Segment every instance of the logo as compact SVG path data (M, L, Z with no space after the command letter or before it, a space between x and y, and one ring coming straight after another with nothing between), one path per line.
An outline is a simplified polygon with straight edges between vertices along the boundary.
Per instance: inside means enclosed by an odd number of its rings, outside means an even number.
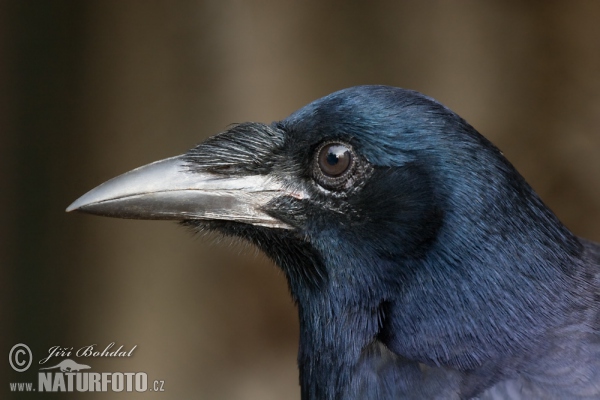
M113 341L102 350L95 344L82 347L76 350L72 347L54 346L49 348L47 356L39 360L38 364L42 366L37 373L37 387L34 381L14 383L9 384L11 392L135 392L164 392L164 380L154 380L149 384L148 374L144 372L95 372L86 360L85 363L76 361L71 358L104 358L131 357L137 345L127 349L122 345L114 350L115 345ZM9 363L13 370L20 373L28 370L32 366L33 356L31 349L22 342L13 346L9 353ZM57 358L72 357L58 362Z
M9 353L9 362L11 366L15 371L19 372L23 372L27 370L31 366L32 360L32 353L29 347L25 344L19 343L12 347Z
M83 369L90 369L90 366L82 364L78 364L74 361L69 359L64 360L58 364L52 367L42 368L39 369L42 370L47 370L51 369L58 368L63 372L74 372L72 371L78 372L82 370Z

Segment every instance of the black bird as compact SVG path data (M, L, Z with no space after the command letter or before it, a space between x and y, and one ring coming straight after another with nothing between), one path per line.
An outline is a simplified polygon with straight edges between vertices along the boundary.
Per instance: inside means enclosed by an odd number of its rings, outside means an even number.
M67 209L121 218L174 219L200 230L209 230L246 239L264 251L284 271L299 312L300 328L299 364L302 399L600 399L600 246L572 234L554 215L499 150L456 114L436 101L417 92L382 86L359 86L334 93L307 105L284 120L270 124L243 123L212 137L185 154L150 164L108 181L77 200Z

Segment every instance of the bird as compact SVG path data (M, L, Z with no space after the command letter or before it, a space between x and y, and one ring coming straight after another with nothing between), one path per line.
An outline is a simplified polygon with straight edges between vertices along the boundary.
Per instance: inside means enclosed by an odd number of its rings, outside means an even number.
M233 125L182 154L143 166L108 181L80 197L66 209L110 217L175 220L199 232L209 231L247 240L261 250L283 271L299 317L298 369L302 400L372 399L600 399L600 245L577 236L566 228L498 149L466 121L438 101L416 91L380 85L349 87L314 101L284 119L269 124L250 122Z

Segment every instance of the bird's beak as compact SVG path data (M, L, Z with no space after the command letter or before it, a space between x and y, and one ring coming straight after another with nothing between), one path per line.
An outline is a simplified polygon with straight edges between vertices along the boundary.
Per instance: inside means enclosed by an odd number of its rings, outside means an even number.
M118 218L178 220L226 220L276 228L291 229L291 227L267 214L264 210L264 206L275 197L285 194L283 185L266 175L222 176L192 169L181 155L149 164L133 170L110 180L93 189L79 198L68 207L66 211L77 211Z

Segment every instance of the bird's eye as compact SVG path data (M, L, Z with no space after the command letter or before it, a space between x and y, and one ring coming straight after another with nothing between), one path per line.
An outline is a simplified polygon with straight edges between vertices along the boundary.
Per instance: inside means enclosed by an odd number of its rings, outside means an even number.
M347 177L349 177L354 168L355 160L355 156L351 146L340 142L331 142L320 145L316 153L315 176L320 185L330 189L339 189L345 182Z
M333 177L338 177L348 170L353 160L351 150L345 145L336 143L332 143L324 146L319 153L318 160L320 169L326 176Z

